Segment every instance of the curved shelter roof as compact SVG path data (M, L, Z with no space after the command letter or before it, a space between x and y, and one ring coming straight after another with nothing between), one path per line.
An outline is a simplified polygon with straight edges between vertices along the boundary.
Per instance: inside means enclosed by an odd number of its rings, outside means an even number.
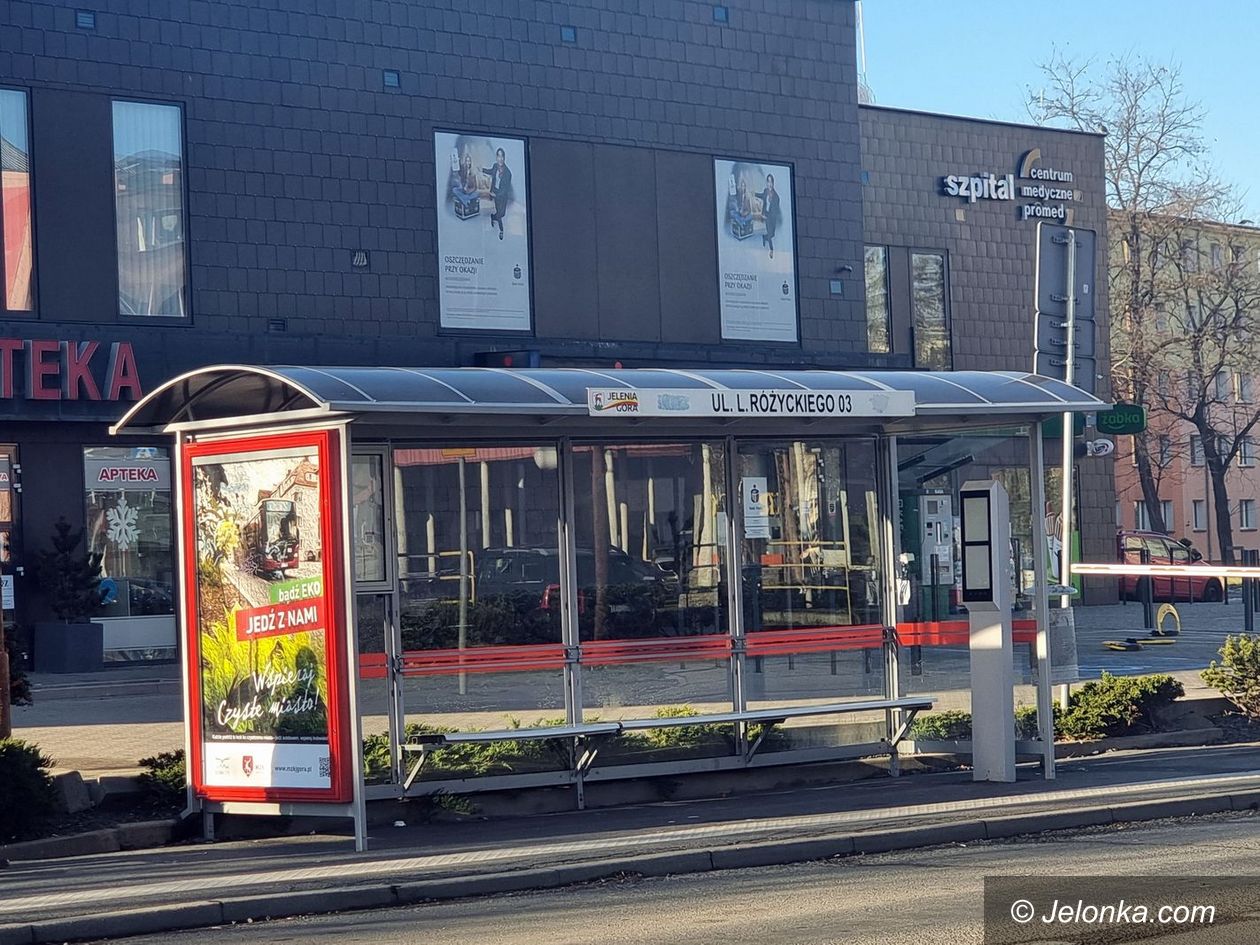
M282 422L335 415L401 423L439 417L450 419L533 417L543 419L582 418L608 423L610 417L590 417L587 391L646 392L673 391L694 392L804 391L872 395L889 394L902 408L892 413L900 420L954 418L963 420L1043 417L1056 414L1104 409L1109 405L1082 390L1053 379L1024 372L821 371L724 370L544 368L540 369L357 367L221 365L196 370L169 380L137 402L115 426L114 431L159 429L187 424Z

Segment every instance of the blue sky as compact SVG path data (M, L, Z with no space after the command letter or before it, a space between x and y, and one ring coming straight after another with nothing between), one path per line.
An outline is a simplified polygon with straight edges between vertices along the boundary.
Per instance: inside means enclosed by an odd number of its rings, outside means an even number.
M1071 56L1099 60L1128 53L1180 67L1187 95L1207 108L1203 134L1213 151L1213 163L1221 177L1244 191L1247 215L1260 221L1260 171L1255 156L1260 145L1260 128L1255 101L1260 59L1255 41L1260 35L1260 4L1252 0L1220 0L1199 4L1170 0L1058 0L1046 3L1013 4L1007 0L867 0L863 3L868 79L877 104L1003 120L1028 121L1024 91L1039 84L1038 66L1055 45Z

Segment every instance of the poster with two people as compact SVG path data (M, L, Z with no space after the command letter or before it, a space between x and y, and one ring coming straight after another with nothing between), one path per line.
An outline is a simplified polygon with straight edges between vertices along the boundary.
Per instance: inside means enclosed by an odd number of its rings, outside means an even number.
M443 328L512 331L531 330L528 212L528 190L524 139L436 131L435 150L439 267L440 321Z
M797 342L797 317L792 169L788 166L719 159L714 160L721 325L723 339L789 342Z

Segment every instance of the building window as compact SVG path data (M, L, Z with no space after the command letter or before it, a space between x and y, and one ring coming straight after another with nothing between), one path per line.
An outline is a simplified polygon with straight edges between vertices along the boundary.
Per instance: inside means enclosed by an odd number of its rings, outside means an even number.
M1204 531L1206 528L1206 500L1202 499L1194 499L1192 502L1192 528L1196 531Z
M1115 504L1115 524L1117 528L1123 527L1122 504L1119 500Z
M1225 371L1218 371L1214 376L1214 383L1215 399L1220 402L1227 402L1231 391L1231 375Z
M105 644L106 660L171 659L175 652L174 589L175 560L172 535L171 472L167 449L158 447L91 447L83 449L87 549L102 556L102 607L98 614L106 625Z
M888 250L881 246L866 246L865 251L865 280L868 350L872 353L891 353L891 345L888 263Z
M29 312L34 308L33 285L33 256L30 152L26 92L0 89L0 241L3 247L2 274L4 291L0 301L0 312Z
M1248 403L1252 402L1252 378L1250 374L1244 373L1235 373L1235 394L1236 400L1240 403Z
M1202 438L1198 435L1190 435L1190 457L1192 466L1202 466L1204 463L1204 454Z
M1214 242L1210 244L1210 257L1211 265L1214 270L1218 270L1222 268L1224 263L1222 246L1218 243Z
M1168 329L1168 322L1166 305L1162 302L1156 302L1154 305L1154 314L1155 328L1157 332L1166 332Z
M1251 467L1255 466L1255 452L1254 441L1251 436L1244 436L1239 440L1238 459L1238 465L1241 467Z
M913 252L911 256L913 332L914 338L914 360L917 367L939 370L949 370L952 365L952 348L949 328L945 255L938 253L925 253Z
M113 102L115 193L120 311L123 315L180 317L187 314L187 269L185 230L182 112L177 106L122 101Z
M1170 532L1173 530L1174 520L1174 508L1172 500L1160 500L1161 515L1163 522L1163 527Z
M1239 518L1240 528L1247 529L1252 529L1256 528L1255 499L1242 499L1239 505Z
M1150 520L1145 501L1141 500L1134 501L1134 528L1140 530L1149 530L1150 526Z
M1158 464L1161 468L1165 468L1171 464L1172 455L1171 441L1169 435L1160 435L1158 439Z

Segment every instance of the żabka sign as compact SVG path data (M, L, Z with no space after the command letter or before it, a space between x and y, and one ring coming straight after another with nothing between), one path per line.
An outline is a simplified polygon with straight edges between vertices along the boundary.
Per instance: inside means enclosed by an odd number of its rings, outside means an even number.
M98 341L28 340L0 338L0 399L22 398L39 401L77 400L101 401L138 400L143 392L131 342L116 342L106 345ZM15 379L19 372L16 363L19 352L23 361L21 373L23 384L21 392L16 390Z

